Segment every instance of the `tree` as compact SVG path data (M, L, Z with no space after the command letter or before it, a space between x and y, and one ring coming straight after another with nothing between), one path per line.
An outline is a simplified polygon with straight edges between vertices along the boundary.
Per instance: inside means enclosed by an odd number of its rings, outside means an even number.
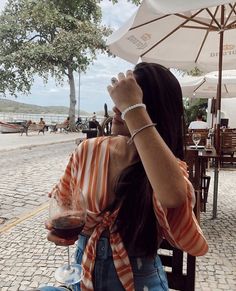
M54 77L57 82L62 84L65 76L67 76L70 88L70 105L69 114L72 126L74 124L75 118L75 105L76 103L75 92L74 71L80 71L85 72L88 67L95 59L97 51L106 52L105 39L112 30L101 25L101 7L97 4L101 1L90 0L9 0L8 4L0 17L0 93L4 94L9 93L16 96L18 92L29 93L36 73L40 76L47 82L49 76Z

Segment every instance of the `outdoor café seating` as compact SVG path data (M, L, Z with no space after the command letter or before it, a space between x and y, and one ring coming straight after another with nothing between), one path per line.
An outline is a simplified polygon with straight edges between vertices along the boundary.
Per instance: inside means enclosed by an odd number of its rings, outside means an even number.
M222 168L226 162L227 163L234 164L232 163L236 162L236 158L234 155L234 154L236 151L236 129L227 129L225 130L221 130L220 137L220 143L221 157L220 161L221 165Z
M99 136L98 135L98 133L100 126L99 122L96 120L91 120L90 122L89 120L89 124L88 128L84 129L82 129L82 133L85 133L87 136L87 138L91 138Z
M92 138L97 136L101 136L105 135L106 136L111 135L111 131L112 117L110 116L106 117L105 117L100 124L98 122L90 121L89 124L89 128L85 129L82 130L82 133L85 133L87 136L87 138Z
M172 246L164 239L158 251L160 257L163 265L165 269L167 276L169 288L172 290L191 291L195 291L195 275L196 261L196 257L190 255Z
M195 275L196 261L196 257L190 255L172 246L164 239L158 251L158 253L166 272L169 286L169 288L173 290L190 291L195 291ZM186 151L185 157L185 161L188 166L189 178L193 185L195 190L196 203L194 208L194 212L198 221L200 221L201 196L200 173L200 165L198 157L198 151L194 150Z

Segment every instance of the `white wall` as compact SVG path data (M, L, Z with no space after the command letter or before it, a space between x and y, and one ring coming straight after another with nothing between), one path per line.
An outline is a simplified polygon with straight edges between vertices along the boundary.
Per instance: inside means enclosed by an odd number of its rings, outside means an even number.
M226 99L222 99L221 106L222 118L228 118L229 120L229 127L232 128L236 128L236 98L224 98Z
M222 98L221 101L221 118L228 118L229 120L229 127L232 128L236 128L236 98ZM211 118L212 118L210 113L211 105L211 99L208 99L208 110L207 121L210 126L211 122Z

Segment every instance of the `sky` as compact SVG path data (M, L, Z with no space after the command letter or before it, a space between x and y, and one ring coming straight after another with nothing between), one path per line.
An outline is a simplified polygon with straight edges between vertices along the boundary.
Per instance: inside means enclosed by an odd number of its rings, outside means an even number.
M86 74L82 73L80 80L80 109L89 112L89 113L103 110L104 106L106 102L110 111L113 105L106 88L109 83L112 76L116 76L120 72L134 67L133 65L117 57L115 58L104 55L98 55L96 60L93 65L91 65ZM65 81L63 86L56 86L54 79L49 79L48 83L45 85L42 80L36 76L34 84L31 89L31 93L27 96L23 95L19 95L17 98L8 96L7 99L29 104L33 104L43 106L64 106L69 107L69 86L67 81ZM137 7L126 0L119 0L119 3L113 5L107 0L103 0L101 3L103 14L103 23L110 26L114 30L118 29L137 9ZM75 73L76 91L76 95L78 98L79 78L78 73ZM1 11L8 0L0 0L0 9Z

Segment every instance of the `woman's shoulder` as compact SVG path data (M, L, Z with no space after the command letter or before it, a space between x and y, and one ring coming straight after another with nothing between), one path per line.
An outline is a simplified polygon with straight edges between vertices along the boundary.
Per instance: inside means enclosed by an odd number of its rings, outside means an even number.
M92 148L97 150L98 149L102 151L109 151L110 158L113 159L119 160L121 162L130 163L134 161L137 161L138 157L137 151L134 145L131 145L127 144L127 142L129 138L125 136L117 135L119 136L103 136L84 140L81 144L80 146L83 147Z
M129 147L127 143L128 139L129 138L124 136L118 135L120 136L102 136L86 139L84 139L81 143L82 146L89 145L99 146L102 144L108 144L112 146L124 146L128 148Z

